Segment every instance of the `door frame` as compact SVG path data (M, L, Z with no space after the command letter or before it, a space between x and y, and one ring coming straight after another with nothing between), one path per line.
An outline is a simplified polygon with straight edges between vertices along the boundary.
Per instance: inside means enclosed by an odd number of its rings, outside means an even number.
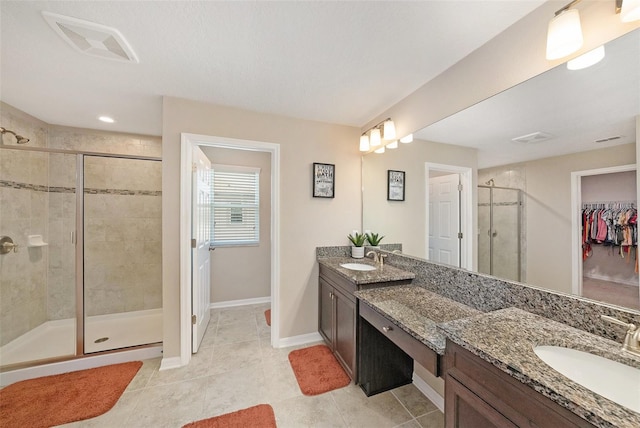
M582 296L583 273L583 269L581 233L581 225L579 219L581 217L582 205L582 190L581 181L582 177L588 176L608 174L622 172L637 171L637 164L627 164L618 166L571 172L571 233L573 246L571 246L572 258L572 294Z
M474 240L474 220L472 179L473 175L473 168L467 167L427 162L425 164L425 258L428 259L429 241L429 205L430 201L429 192L429 187L430 171L437 171L446 172L452 174L459 174L462 187L460 202L460 219L462 222L461 230L463 235L460 251L461 268L474 271L474 258L473 254Z
M191 258L192 200L192 147L197 146L216 147L221 148L252 151L267 152L271 154L271 276L271 347L277 347L279 342L279 304L280 282L280 144L187 133L181 133L180 211L180 358L182 366L187 365L191 358L192 341L191 326L191 275L192 263Z

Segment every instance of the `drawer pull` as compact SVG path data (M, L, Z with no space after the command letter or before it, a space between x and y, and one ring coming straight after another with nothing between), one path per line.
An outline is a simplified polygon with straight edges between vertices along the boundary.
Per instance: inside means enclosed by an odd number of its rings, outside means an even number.
M387 333L392 330L392 327L388 326L383 326L382 329L385 333Z

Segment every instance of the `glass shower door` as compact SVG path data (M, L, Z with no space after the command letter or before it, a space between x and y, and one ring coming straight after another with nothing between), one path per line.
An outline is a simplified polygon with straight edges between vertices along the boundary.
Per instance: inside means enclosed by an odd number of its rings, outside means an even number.
M89 353L160 342L162 338L161 230L161 161L98 156L84 156L84 303L85 307L84 330L84 352Z

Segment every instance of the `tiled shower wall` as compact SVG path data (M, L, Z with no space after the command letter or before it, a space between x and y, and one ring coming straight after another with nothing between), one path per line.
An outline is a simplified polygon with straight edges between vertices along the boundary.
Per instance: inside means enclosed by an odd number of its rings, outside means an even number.
M12 150L0 150L0 236L10 236L19 247L17 252L0 255L0 346L10 341L41 324L47 320L47 283L48 252L46 248L26 248L26 236L33 234L45 234L48 226L47 207L48 155L43 153L27 152ZM28 116L8 114L5 108L0 109L1 125L31 139L29 145L41 147L46 146L47 135L46 124ZM2 144L6 146L15 146L15 139L10 135L3 135Z
M75 317L75 246L70 237L75 228L75 193L76 155L54 154L0 150L0 235L8 235L21 245L19 252L0 256L0 346L36 327L45 321ZM91 157L86 157L86 227L87 239L85 244L86 294L92 300L87 305L87 315L93 315L161 307L160 200L160 162ZM0 106L0 124L32 140L25 147L45 147L96 152L161 157L161 140L157 137L135 136L89 130L51 126L4 104ZM41 234L49 246L25 249L26 235ZM16 143L6 135L3 141L5 147Z

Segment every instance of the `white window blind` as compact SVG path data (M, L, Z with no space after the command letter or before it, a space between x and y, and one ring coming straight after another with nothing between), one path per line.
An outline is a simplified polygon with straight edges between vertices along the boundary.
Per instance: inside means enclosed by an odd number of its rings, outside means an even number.
M213 193L212 204L213 208L212 245L219 246L259 244L259 168L253 168L222 165L212 165L212 185Z

